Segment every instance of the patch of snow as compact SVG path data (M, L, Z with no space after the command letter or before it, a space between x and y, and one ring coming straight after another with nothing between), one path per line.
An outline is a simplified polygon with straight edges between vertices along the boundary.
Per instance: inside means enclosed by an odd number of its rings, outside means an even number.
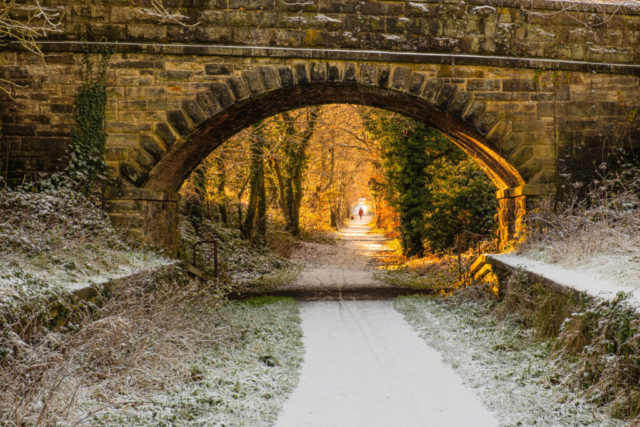
M544 36L551 37L549 38L553 38L557 35L555 34L546 32L538 28L534 28L534 30L538 32L540 34Z
M319 15L315 15L314 18L315 20L320 22L337 23L342 23L342 21L337 19L332 18L322 14L317 14Z
M448 38L434 37L432 39L438 42L447 42L452 45L455 44L457 44L459 41L460 40Z
M471 14L484 13L494 13L496 12L496 8L491 6L476 6L478 7L474 7L471 11Z
M429 11L429 9L423 4L410 2L409 5L422 11L423 12L428 13Z
M382 35L386 40L395 41L401 41L402 39L402 37L396 35L392 35L382 34Z
M624 54L629 53L625 50L621 51L615 48L605 48L603 47L595 48L591 46L588 46L588 49L592 52L596 53L613 54L619 53Z
M36 282L47 283L46 288L57 288L64 292L71 292L86 288L140 273L153 271L164 266L174 265L177 261L152 255L144 256L140 254L133 253L126 264L119 264L110 269L102 270L98 267L91 269L75 269L71 271L61 268L53 270L47 269L39 269L32 265L28 265L23 268L5 266L4 272L0 276L0 297L15 295L18 288L31 286Z
M298 24L306 24L307 22L307 21L304 17L300 16L296 16L292 17L286 17L285 20L291 23Z

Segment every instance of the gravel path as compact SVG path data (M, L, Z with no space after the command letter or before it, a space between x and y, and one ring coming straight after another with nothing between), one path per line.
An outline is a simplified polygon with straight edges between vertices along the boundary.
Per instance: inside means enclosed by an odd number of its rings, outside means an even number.
M305 257L308 267L292 287L310 290L318 288L338 293L335 301L310 301L301 303L301 313L306 353L299 385L286 403L275 427L397 427L429 426L440 427L486 427L499 425L492 413L485 408L471 389L463 385L462 380L451 368L443 363L440 353L428 346L394 309L391 301L358 301L345 297L348 290L383 288L387 285L375 281L372 273L375 256L385 251L384 237L370 234L368 227L355 221L340 233L346 244L336 246L316 245L306 246L300 257Z
M335 245L304 243L291 259L305 266L304 270L295 281L277 289L274 294L294 297L304 300L377 299L388 299L398 295L412 293L411 290L399 288L374 279L374 265L378 263L378 257L388 251L384 236L371 233L371 228L367 225L372 217L365 216L363 220L352 220L348 226L338 231L339 244Z

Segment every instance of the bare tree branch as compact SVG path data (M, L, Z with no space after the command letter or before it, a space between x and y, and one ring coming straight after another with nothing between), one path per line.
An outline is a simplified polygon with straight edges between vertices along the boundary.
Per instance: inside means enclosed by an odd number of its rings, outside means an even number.
M45 56L35 41L39 38L45 37L52 33L58 33L62 32L62 19L64 16L64 8L49 8L41 6L38 0L29 1L18 4L16 0L9 0L0 5L0 45L6 45L9 38L19 42L23 48L42 57Z
M190 19L189 17L180 13L176 11L171 11L165 8L162 0L152 0L151 3L152 9L143 9L139 12L159 19L161 23L167 22L171 22L185 27L194 27L200 24L200 22L193 24L188 24L184 22Z
M61 33L62 21L64 14L64 8L48 8L40 5L39 0L27 1L19 4L16 0L5 0L0 6L0 46L5 46L9 40L17 41L26 50L43 58L44 54L37 43L37 39L47 36L52 33ZM22 86L8 80L0 79L0 91L6 93L11 99L13 87L21 88Z

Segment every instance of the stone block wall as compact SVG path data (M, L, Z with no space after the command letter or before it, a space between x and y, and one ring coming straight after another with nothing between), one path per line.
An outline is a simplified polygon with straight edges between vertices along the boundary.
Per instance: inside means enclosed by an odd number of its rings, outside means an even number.
M166 250L169 256L177 256L179 241L179 207L180 197L179 193L167 192L139 189L120 189L108 186L105 192L105 209L112 221L115 228L126 230L130 237L143 244L156 245Z
M119 41L108 76L107 147L105 152L110 178L107 207L115 222L169 247L177 242L177 191L199 162L232 135L263 118L288 109L327 103L353 103L394 110L435 127L458 144L484 168L498 187L500 233L505 239L516 232L525 208L523 199L562 191L576 181L588 181L592 172L617 145L640 150L640 123L635 118L640 102L638 55L640 14L603 5L575 7L547 1L528 2L526 10L519 1L509 0L496 7L482 0L431 2L424 1L270 0L165 0L166 5L184 15L193 26L184 26L150 17L146 0L97 0L89 5L80 0L47 0L47 5L65 11L63 34L53 34L41 47L47 54L44 60L11 45L0 53L0 78L15 83L12 100L5 96L1 102L0 173L12 183L41 178L65 166L73 117L73 97L77 87L82 34Z
M621 123L629 128L626 143L636 145L640 139L637 123L626 120L640 103L640 90L637 77L623 75L507 69L483 66L458 66L427 64L405 64L363 61L328 61L225 57L209 55L126 54L114 55L109 76L109 95L107 115L108 140L106 154L111 176L121 178L117 186L155 189L176 191L198 162L227 137L258 120L264 115L313 103L352 102L394 109L431 124L466 146L467 151L478 158L487 152L487 173L494 173L491 156L498 158L523 179L502 177L501 189L527 184L563 186L585 178L585 174L603 161L604 147L611 142ZM15 89L15 100L4 100L2 114L3 132L0 141L0 162L4 175L15 182L38 177L64 165L64 151L70 141L74 92L78 83L78 54L70 52L51 54L43 62L27 53L3 51L0 75L21 75L16 81L26 87ZM189 151L176 162L166 157L167 152L179 157Z
M452 1L395 0L164 0L166 5L187 18L183 22L196 26L186 27L167 21L159 25L158 18L146 13L150 8L147 0L96 0L90 3L80 0L46 0L47 6L59 8L65 12L64 33L53 38L64 40L79 40L83 34L126 43L157 43L371 50L536 58L631 64L639 62L640 14L632 9L603 4L508 0L495 4L482 0Z

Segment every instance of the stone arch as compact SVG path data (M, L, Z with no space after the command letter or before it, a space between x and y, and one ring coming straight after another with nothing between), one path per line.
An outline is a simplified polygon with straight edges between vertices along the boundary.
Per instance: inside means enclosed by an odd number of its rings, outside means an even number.
M201 120L200 112L194 112L195 104L185 104L186 108L171 113L169 119L174 129L185 137L184 141L174 147L172 151L168 152L150 172L144 188L163 191L177 191L201 161L227 139L256 122L280 112L302 107L334 103L356 104L385 109L399 113L431 126L447 136L483 167L498 189L503 190L524 185L525 181L514 167L505 159L492 149L486 139L474 125L480 120L477 113L469 110L464 117L458 117L447 110L440 109L423 99L398 90L340 82L324 82L320 83L306 83L282 87L255 98L244 99L229 105L223 112L215 114L198 125L196 129L187 133L190 121L195 124ZM220 84L214 90L218 97L230 101L233 90ZM455 95L450 102L455 102Z
M164 191L177 191L199 162L226 139L255 122L276 113L305 106L333 103L345 103L365 105L395 111L430 125L449 137L481 165L501 190L525 185L525 181L518 171L499 153L502 149L499 143L510 135L505 115L490 109L491 102L474 99L474 90L481 94L482 87L496 85L496 80L473 78L446 78L429 76L435 74L405 66L390 64L307 61L296 61L286 64L245 67L241 74L217 80L190 94L190 99L183 99L179 107L166 110L167 121L155 124L155 135L140 134L140 144L148 156L135 156L137 163L148 171L138 173L131 164L121 164L119 173L136 187ZM178 71L165 71L163 76L188 76L192 74ZM204 69L215 68L223 73L228 66L208 63ZM166 148L159 146L159 139ZM490 91L496 88L483 88Z
M172 230L177 230L177 191L201 161L228 138L256 122L277 113L306 106L334 103L358 104L385 109L400 113L429 125L447 136L483 167L498 189L500 234L501 240L506 242L518 228L518 221L524 213L524 196L520 190L526 184L525 178L493 147L508 134L503 116L487 110L487 103L476 100L453 79L430 78L428 74L408 67L383 64L311 61L298 61L290 64L266 65L245 68L239 76L229 76L206 85L204 90L196 92L192 98L182 100L179 109L167 110L167 122L156 124L154 134L140 135L141 147L158 160L147 172L141 172L127 162L120 163L119 175L137 188L108 189L109 208L113 218L125 220L123 225L141 229L141 234L153 242L161 241L165 246L175 246L177 239ZM133 225L118 207L130 199L136 200L136 219ZM157 148L159 139L168 149Z

